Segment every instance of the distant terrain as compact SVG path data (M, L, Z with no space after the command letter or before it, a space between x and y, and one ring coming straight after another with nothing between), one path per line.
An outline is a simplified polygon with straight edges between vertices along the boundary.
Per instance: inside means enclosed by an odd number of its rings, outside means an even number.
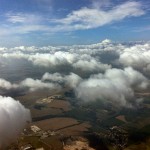
M128 135L128 142L124 149L125 150L131 150L129 149L135 150L140 147L142 150L146 150L150 148L149 139L150 141L150 115L149 100L148 102L149 97L146 95L145 99L143 104L138 107L140 108L133 109L129 109L125 108L118 110L113 105L107 106L109 105L104 105L101 101L97 101L94 103L84 103L79 105L78 103L74 103L73 99L69 95L68 97L68 92L64 90L64 94L63 92L52 95L47 92L47 97L44 97L42 93L40 96L39 92L34 92L32 97L32 93L19 97L15 97L18 99L27 107L31 109L31 111L33 118L33 122L30 126L35 125L41 130L46 132L49 131L53 131L55 135L51 135L48 141L49 136L44 138L48 145L51 145L51 140L55 140L56 142L69 141L65 144L70 144L75 141L83 141L79 138L85 138L91 147L88 148L88 150L92 150L92 148L98 150L103 149L110 150L114 150L113 146L108 137L111 127L116 126L126 131ZM32 139L28 138L25 133L24 137L28 142L32 144ZM138 96L143 96L145 93L138 93ZM72 150L70 145L70 149L67 147L65 147L65 150ZM36 140L36 137L34 137L36 141L38 141L38 135ZM33 100L28 98L29 96L33 98ZM60 150L60 148L55 148L56 150ZM39 95L37 96L34 98L34 95ZM55 145L53 142L53 146Z

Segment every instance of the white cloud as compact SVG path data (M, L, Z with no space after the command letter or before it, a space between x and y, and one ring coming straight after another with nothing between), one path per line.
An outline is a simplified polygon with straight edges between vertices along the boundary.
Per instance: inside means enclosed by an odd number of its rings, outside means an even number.
M34 23L38 23L43 19L41 17L33 14L29 14L19 13L14 14L8 13L7 12L6 17L8 22L13 23L30 24L29 23L33 24Z
M109 68L111 68L111 65L104 64L100 62L100 61L89 55L85 54L81 55L77 53L66 52L62 51L57 51L59 52L54 52L54 54L46 54L48 53L43 54L37 53L34 55L30 55L28 56L28 60L32 62L35 65L47 67L51 67L64 66L69 66L74 68L72 69L78 69L84 72L90 72L94 71L98 72L100 71L104 71Z
M34 91L42 89L48 89L52 90L55 89L60 90L61 88L61 86L56 83L44 82L38 79L27 78L19 83L18 84L14 84L4 79L0 78L0 89L4 91L7 90L7 91L10 90L16 90L20 89L25 90Z
M90 61L86 60L81 60L83 59L80 60L73 64L73 67L76 69L80 69L78 70L86 72L90 72L97 71L95 72L104 71L107 69L111 68L111 65L103 64L102 63L97 61L94 59L88 60Z
M49 66L55 66L63 64L65 65L68 64L72 64L77 58L77 54L72 54L68 52L57 51L59 52L55 52L54 54L44 54L36 53L36 55L33 55L29 57L29 60L33 62L36 65L48 67Z
M142 15L145 14L144 9L143 11L141 3L133 1L129 1L110 9L112 10L103 10L100 8L89 8L85 7L78 10L74 11L67 15L67 17L62 19L54 20L55 22L60 23L62 24L61 28L60 26L56 27L55 30L59 30L57 28L59 27L61 31L62 30L79 30L95 28L100 27L107 24L114 22L119 21L126 18L131 17L137 17Z
M63 80L63 76L59 73L49 74L51 73L46 72L42 77L42 79L43 81L48 80L55 82L62 83L64 79Z
M23 59L27 60L37 66L54 69L55 68L56 69L60 67L64 67L70 69L70 72L75 72L76 74L79 70L83 73L92 73L103 72L108 69L112 67L115 64L119 65L123 65L124 67L128 67L130 66L141 71L145 73L150 73L150 43L148 42L138 43L129 43L124 44L118 43L114 43L107 39L101 42L96 44L86 45L62 46L52 47L53 46L41 47L33 47L35 46L30 47L20 46L21 47L10 48L10 49L2 47L0 51L0 57L6 59L10 58L15 59Z
M12 48L6 48L2 47L0 51L0 57L6 59L10 58L15 59L25 59L37 66L54 69L61 67L63 68L64 66L69 69L72 73L73 72L77 73L79 70L84 73L90 73L103 72L108 69L112 67L115 64L119 65L123 65L124 67L128 67L130 66L141 71L145 73L150 73L150 42L132 43L127 44L129 43L124 44L111 42L110 40L105 40L101 42L96 44L86 45L62 46L58 46L54 47L50 46L44 47L27 47L23 46Z
M15 88L17 88L17 84L12 84L8 81L4 79L0 78L0 89L5 89L9 90Z
M31 121L30 112L27 108L26 110L25 107L18 101L17 101L10 97L4 97L0 96L0 149L5 149L6 147L7 146L17 138L27 123L27 121Z
M0 31L1 29L0 35L1 37L5 38L9 36L17 36L21 37L18 35L27 34L33 32L51 32L51 27L46 24L47 20L41 15L34 14L28 13L9 13L5 14L5 20L0 26Z
M35 32L40 32L48 34L48 33L52 33L68 31L81 30L96 28L115 22L131 17L137 17L147 13L143 10L141 2L131 1L129 1L124 3L108 9L106 10L101 7L102 6L96 7L98 6L97 4L94 8L94 4L91 8L87 7L80 8L79 10L75 10L69 13L66 17L57 19L58 18L52 19L47 16L44 16L35 14L27 13L8 13L5 15L5 19L1 25L0 26L0 31L1 29L0 36L3 37L14 36L18 36L23 34L27 34ZM109 3L104 2L103 7L106 3L106 7Z
M48 80L54 82L60 83L61 84L65 84L65 86L68 86L72 88L75 88L81 81L82 80L81 77L76 74L72 73L71 73L68 75L63 75L59 73L49 74L51 73L45 73L42 78L43 81Z
M62 88L57 84L42 82L42 81L37 79L35 80L31 78L28 78L24 80L19 84L20 89L21 88L27 88L31 91L35 91L41 89L53 89L51 90L55 89L59 90Z
M131 68L125 68L124 70L118 69L109 69L104 73L106 74L99 74L93 75L88 79L82 81L76 88L76 94L78 98L83 100L86 101L94 101L98 99L104 100L105 101L109 101L117 105L118 106L131 107L133 103L134 103L138 102L134 96L134 90L137 89L144 90L148 87L149 83L148 79L147 79L140 73L136 71Z
M150 67L149 69L150 63L150 43L148 42L144 44L136 44L123 50L123 52L120 52L120 56L119 61L122 65L127 66L132 66L133 68L138 69L145 72L149 72L150 74Z
M59 90L57 91L61 90L62 86L65 85L67 87L74 88L79 84L82 79L81 77L74 73L70 73L69 75L64 75L59 73L49 74L51 73L46 73L42 76L41 80L39 79L37 79L27 78L22 81L21 80L18 84L14 84L6 80L1 78L0 81L0 89L8 91L9 90L18 90L20 89L25 90L34 91L42 89Z
M0 88L4 90L19 89L33 91L41 89L48 89L53 90L55 89L60 90L64 87L70 87L70 88L75 90L76 94L77 97L85 101L93 101L99 99L105 100L109 101L113 103L116 103L121 106L128 107L130 107L135 103L139 101L135 99L134 93L136 91L143 91L147 89L149 85L149 80L141 73L129 67L123 69L113 68L105 68L103 73L94 74L93 69L93 63L89 61L88 68L90 68L91 69L87 70L92 72L90 77L87 76L86 79L83 77L82 78L77 74L71 72L68 74L62 74L58 72L53 74L49 73L48 72L43 75L41 79L37 79L27 78L17 84L13 84L3 79L0 79ZM88 60L87 58L91 59L91 57L86 55L81 56L84 58L84 57ZM82 68L86 67L85 63L79 70L82 71ZM69 59L73 57L67 57L70 62L75 59ZM98 62L97 67L99 64ZM102 71L97 71L100 72Z
M144 72L145 73L150 72L150 46L149 42L141 43L129 43L124 44L118 43L114 43L107 39L101 42L96 44L86 45L62 46L54 47L49 46L47 47L17 47L8 49L6 48L1 48L0 54L1 60L7 62L7 60L12 61L16 59L20 59L20 61L23 59L27 60L33 63L33 64L42 68L44 66L46 71L45 72L50 70L55 71L56 68L58 73L45 73L41 79L36 79L28 78L24 80L17 84L10 83L10 82L0 78L0 88L8 90L21 88L22 89L27 89L31 91L47 88L50 89L60 89L64 86L72 88L76 90L77 97L84 100L107 99L111 101L111 102L120 103L121 106L129 106L133 103L133 99L137 99L134 96L134 91L137 90L139 91L144 90L149 86L149 80L143 76L140 72ZM117 68L121 67L127 67L122 70ZM92 76L89 78L90 74ZM148 79L150 77L147 75ZM88 79L83 79L86 77Z

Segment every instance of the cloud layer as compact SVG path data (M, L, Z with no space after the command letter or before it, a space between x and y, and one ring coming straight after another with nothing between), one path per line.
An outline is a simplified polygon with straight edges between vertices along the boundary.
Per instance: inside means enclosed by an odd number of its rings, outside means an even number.
M76 72L78 70L80 70L87 73L90 72L103 72L108 69L109 69L114 65L121 65L125 67L131 66L135 69L139 69L140 71L149 72L150 72L150 44L149 42L141 43L143 42L135 43L114 43L109 40L105 40L100 43L88 45L84 45L64 46L53 47L51 46L37 48L39 47L18 47L7 49L9 48L0 48L0 57L3 58L8 59L6 58L15 59L24 59L32 63L36 66L39 66L47 68L67 67L71 69Z
M23 64L29 62L31 66L26 66L27 70L30 69L30 73L22 80L15 82L9 81L5 79L1 78L0 81L0 89L8 91L11 90L22 90L33 91L41 89L49 89L51 90L56 89L60 90L65 87L69 87L74 90L77 98L86 101L93 101L99 99L104 99L113 103L117 103L121 106L131 106L138 101L135 96L135 91L143 91L149 88L150 68L150 57L150 42L124 43L115 43L107 39L99 43L88 45L60 46L54 47L50 46L46 47L26 47L4 48L0 48L0 56L1 60L0 62L2 69L4 64L5 65L12 63L13 64L17 60L17 63ZM34 78L29 75L35 74L35 70L39 70L40 76ZM26 62L22 63L23 59Z

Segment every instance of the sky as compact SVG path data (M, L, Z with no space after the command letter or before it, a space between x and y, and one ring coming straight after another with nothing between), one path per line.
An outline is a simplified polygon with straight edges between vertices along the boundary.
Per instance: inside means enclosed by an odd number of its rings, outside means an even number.
M6 0L0 0L0 47L11 47L23 45L28 46L35 46L62 45L85 44L97 43L98 42L105 39L110 39L114 41L146 41L150 41L150 9L150 4L149 0L107 0Z

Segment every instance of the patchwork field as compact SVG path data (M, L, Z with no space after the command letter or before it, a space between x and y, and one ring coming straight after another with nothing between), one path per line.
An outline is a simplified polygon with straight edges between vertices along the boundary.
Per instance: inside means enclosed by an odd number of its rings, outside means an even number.
M119 120L120 120L126 123L127 122L124 115L120 115L115 118Z
M44 130L56 130L54 131L59 130L66 127L76 125L80 123L76 120L71 118L50 118L52 119L48 119L41 121L34 122L34 126L35 125L39 127Z
M84 132L89 130L88 129L92 126L87 122L82 123L76 120L76 119L71 118L67 118L63 117L65 118L57 118L47 119L42 121L34 122L34 126L35 125L39 127L43 130L52 130L57 131L64 134L65 135L80 135Z
M44 131L54 131L59 134L68 137L84 136L89 133L96 133L105 137L107 133L111 127L116 126L123 128L128 131L129 135L129 144L125 150L136 150L138 146L142 150L149 150L149 140L146 138L149 138L150 132L149 123L150 125L150 117L149 119L150 112L149 108L150 103L149 98L146 93L144 101L137 109L124 108L118 111L115 106L110 104L111 105L105 105L102 101L98 101L91 103L81 103L76 101L72 98L72 94L65 95L65 89L64 92L54 91L43 91L33 92L26 95L20 96L18 98L24 105L28 107L31 111L33 122L32 124L37 126ZM106 147L105 143L98 144L100 143L95 141L99 140L97 136L96 139L88 139L93 141L95 146ZM46 141L47 139L49 144L52 139L45 138ZM110 150L114 150L111 146ZM58 141L54 139L57 144Z
M56 99L53 100L49 103L37 103L33 106L30 107L32 116L34 118L36 118L44 116L53 115L51 116L60 115L67 111L71 110L71 106L69 102L64 100L54 100Z

